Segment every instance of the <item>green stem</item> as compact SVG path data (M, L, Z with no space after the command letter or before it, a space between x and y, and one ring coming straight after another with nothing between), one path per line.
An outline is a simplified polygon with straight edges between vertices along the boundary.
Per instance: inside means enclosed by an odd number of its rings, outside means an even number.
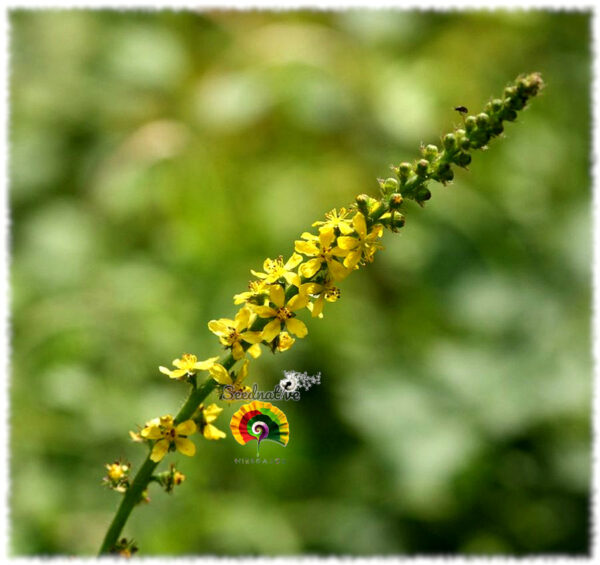
M115 546L122 531L135 505L141 500L142 494L147 487L158 464L150 459L150 453L135 476L130 486L127 490L109 527L99 552L100 555L110 553ZM175 422L179 423L190 418L198 407L213 390L217 384L214 379L209 378L197 388L192 388L188 397L175 418ZM235 360L230 355L221 362L228 369L234 364Z

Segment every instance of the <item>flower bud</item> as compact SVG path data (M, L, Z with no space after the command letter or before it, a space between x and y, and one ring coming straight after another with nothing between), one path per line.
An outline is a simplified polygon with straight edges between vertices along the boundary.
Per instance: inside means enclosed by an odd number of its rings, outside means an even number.
M464 152L460 152L459 154L455 156L454 160L457 165L463 167L465 167L469 165L471 161L471 155L468 153Z
M447 133L443 138L443 145L445 150L449 151L453 151L456 147L457 142L456 140L456 136L451 133Z
M501 110L503 106L503 101L500 99L495 99L491 101L490 105L493 112L497 112Z
M453 180L454 174L449 163L441 163L437 168L437 170L432 177L440 182L445 183Z
M392 231L398 231L398 229L403 227L405 224L405 219L404 215L400 214L401 213L394 212L391 217L389 226Z
M384 192L384 194L389 194L397 191L399 187L399 183L397 179L391 177L386 179L383 183L383 187L382 188Z
M418 176L425 176L427 173L429 162L424 159L420 159L422 160L418 161L415 167L415 171Z
M438 156L439 151L437 146L432 144L428 144L423 150L423 155L425 159L431 162L433 160Z
M486 128L489 123L489 116L485 113L481 113L477 115L476 120L477 126L480 128Z
M501 121L496 121L498 122L493 123L490 128L490 133L495 136L497 136L504 132L504 127Z
M509 98L514 97L517 93L517 89L513 86L509 86L504 89L504 94L505 98Z
M416 191L415 196L415 200L420 204L425 201L429 200L431 197L431 193L426 187L422 186Z
M412 168L410 163L404 162L398 166L398 174L401 181L406 181L410 175L412 171Z
M507 104L510 109L517 111L522 110L525 106L527 101L526 98L517 95L507 101Z
M508 121L512 121L516 120L517 116L517 112L513 109L505 108L502 115L502 119Z
M369 212L369 208L368 205L370 198L368 195L364 194L359 194L361 195L356 196L355 200L357 205L359 209L363 215L368 216Z
M400 208L404 199L400 193L393 193L390 197L389 202L389 206L390 210L396 210Z
M465 121L465 128L467 133L468 133L474 130L477 122L475 117L473 116L468 116Z

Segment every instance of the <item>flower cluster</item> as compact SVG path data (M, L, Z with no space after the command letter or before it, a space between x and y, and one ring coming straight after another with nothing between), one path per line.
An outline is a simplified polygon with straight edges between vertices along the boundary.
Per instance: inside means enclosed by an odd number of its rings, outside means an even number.
M129 486L129 475L131 468L130 463L123 463L119 460L118 460L111 464L106 464L107 474L102 481L105 486L120 493L124 493Z
M154 441L150 457L152 461L157 462L161 461L167 452L176 450L186 456L192 456L196 453L196 448L194 444L188 437L197 431L196 425L193 420L187 420L176 425L173 418L170 414L162 417L151 419L140 432L140 436L145 439Z
M379 180L381 195L378 199L361 194L349 208L333 209L325 215L325 219L315 222L316 233L304 232L294 244L294 253L285 261L282 256L264 261L262 271L250 271L256 278L249 283L247 291L234 295L234 303L241 306L234 319L211 320L207 325L237 362L248 353L255 358L260 354L260 343L274 351L284 351L292 347L296 338L304 338L309 331L298 315L306 308L313 317L322 317L325 302L336 302L340 295L338 284L354 271L373 261L375 253L383 247L380 242L385 228L395 231L404 226L405 220L402 212L405 199L412 199L422 206L432 196L426 184L432 180L446 184L453 179L452 165L466 167L471 161L470 151L484 148L489 141L503 132L503 121L513 121L529 99L537 94L543 85L540 74L534 73L520 78L513 85L506 88L503 98L490 101L481 114L465 117L464 126L442 137L442 150L435 145L422 146L422 158L413 163L402 163L391 168L396 176ZM209 370L220 385L235 383L235 373L213 369Z
M126 538L121 538L113 547L111 553L119 555L121 557L129 558L133 556L138 550L137 543L133 540L129 540Z
M288 350L309 332L301 316L306 310L311 317L322 318L325 304L336 302L340 296L339 284L353 272L372 262L377 251L382 249L381 240L385 228L394 232L405 225L405 200L412 200L421 206L432 196L426 185L432 180L446 184L454 179L453 165L465 168L471 163L471 151L485 148L489 141L503 133L503 121L515 121L519 111L544 87L539 73L522 76L504 90L503 97L491 100L480 114L464 117L462 126L441 137L441 148L432 144L421 147L421 157L412 163L404 162L391 167L395 176L379 180L380 195L377 199L361 193L350 207L328 211L323 220L314 222L312 232L304 232L294 244L294 250L289 258L266 258L261 271L250 270L255 278L249 282L248 290L233 296L234 304L240 307L233 319L225 318L210 321L207 326L225 349L225 356L201 360L188 353L173 361L174 370L159 366L159 371L171 379L190 383L192 391L176 418L168 415L152 419L138 432L130 432L132 440L150 445L150 460L155 466L171 450L189 456L195 455L196 447L188 437L198 431L206 440L219 440L226 435L213 424L223 409L214 404L201 404L216 387L232 387L235 392L250 391L245 384L250 360L261 355L261 345L276 353ZM145 463L130 485L128 476L130 465L117 462L105 466L108 472L103 481L109 487L125 494L114 521L105 538L101 552L113 551L128 556L136 551L135 544L124 539L117 541L120 530L133 505L148 500L147 491L142 489L151 480L158 482L169 492L185 479L172 465L169 471L154 476L150 474L153 467ZM198 372L208 372L211 378L198 387L197 376ZM461 114L469 112L462 107L457 107Z
M375 252L382 248L380 241L385 223L389 221L390 214L371 215L377 207L373 202L362 210L357 203L348 209L332 210L325 215L325 220L314 222L315 233L304 232L295 243L295 252L286 260L281 256L274 259L268 258L264 261L262 271L250 271L257 279L250 281L247 291L234 296L234 303L242 306L233 320L223 319L210 321L208 327L231 354L235 361L240 360L248 353L253 357L257 357L260 351L260 343L274 351L284 351L292 347L297 338L304 338L308 332L306 325L298 316L305 308L314 317L322 317L325 302L335 302L341 294L337 285L351 273L373 260ZM239 375L213 367L210 372L220 385L233 384L240 385L247 372L247 358Z
M185 479L185 475L176 469L175 465L171 464L168 470L158 474L152 478L165 489L165 492L170 493L174 490L175 486L179 486Z

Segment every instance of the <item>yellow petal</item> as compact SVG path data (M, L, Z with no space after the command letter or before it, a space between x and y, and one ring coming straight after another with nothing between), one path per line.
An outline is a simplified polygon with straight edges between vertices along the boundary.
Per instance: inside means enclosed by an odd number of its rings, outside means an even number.
M156 443L153 447L150 457L152 461L157 462L161 461L165 455L168 451L169 445L169 440L163 439Z
M248 331L241 334L241 339L245 341L246 342L253 344L257 344L261 342L262 341L262 337L261 332L255 331Z
M190 439L186 438L176 438L175 443L177 450L184 455L189 456L193 456L196 452L196 448L194 444Z
M244 355L245 353L243 348L240 343L241 342L235 342L232 346L232 353L233 357L236 361L240 359L245 356Z
M285 272L283 276L287 283L291 285L298 286L301 284L300 277L297 273L289 271ZM301 265L300 270L302 267Z
M316 283L304 283L306 284L302 286L306 288L300 290L301 293L304 292L304 294L317 294L323 291L324 290L324 286L320 284Z
M285 262L284 268L288 271L293 269L299 264L302 262L302 256L296 253L294 253L286 263Z
M254 358L256 359L260 356L262 352L259 344L254 344L247 350L250 355Z
M281 285L273 285L270 290L270 298L271 302L275 304L279 308L283 307L285 302L285 294L283 289Z
M203 371L207 370L218 360L218 356L216 357L212 357L207 359L203 361L199 361L194 364L194 368L197 370L203 370Z
M203 414L206 420L206 421L210 422L214 421L217 417L223 410L223 408L214 403L203 409Z
M329 247L335 239L335 234L333 228L320 228L319 232L320 232L319 238L322 248Z
M331 255L335 256L336 257L343 257L347 255L348 251L346 250L344 250L339 247L336 247L331 250Z
M196 432L197 428L195 423L193 420L189 419L177 425L175 429L178 435L190 435Z
M357 265L360 260L361 256L361 250L352 250L346 257L343 264L347 268L351 270Z
M352 233L353 229L348 223L344 222L339 222L338 227L343 235L348 235Z
M303 308L307 305L309 300L307 295L299 293L290 299L287 304L287 308L292 311L296 311Z
M337 244L340 249L345 250L351 250L355 248L359 243L357 239L353 237L347 236L340 236L337 240Z
M300 320L296 318L290 318L286 320L286 326L289 331L294 334L299 338L302 338L306 336L308 332L306 325Z
M339 261L331 260L328 264L329 270L334 281L340 281L348 275L350 271L343 266ZM360 256L360 252L358 255Z
M314 302L312 308L312 317L322 317L322 313L324 302L324 298L322 293Z
M208 440L216 440L221 439L226 437L226 434L211 424L206 424L204 428L203 433L204 437Z
M291 348L295 341L295 339L290 336L287 332L282 332L279 337L278 350L281 351L285 351Z
M265 342L270 342L280 333L281 329L281 321L278 319L274 319L266 325L262 332L263 338Z
M356 232L362 238L366 237L367 230L365 218L363 214L358 211L353 218L352 222Z
M244 307L238 311L235 317L234 327L238 332L242 330L247 328L251 313L248 308Z
M310 278L315 275L320 268L322 263L321 259L316 258L310 260L302 265L301 264L300 271L301 275L306 278Z
M231 378L227 370L220 364L215 363L209 370L210 374L214 380L223 385L232 384Z
M147 439L160 439L163 435L162 431L157 426L151 425L153 426L148 426L142 429L140 433L141 436Z
M167 368L163 366L160 366L159 369L160 372L166 375L170 376L172 371Z
M249 362L250 361L246 360L239 371L235 381L236 385L242 383L247 376L248 374L248 370Z
M208 327L211 332L219 336L224 335L229 333L229 327L220 320L212 320L208 322Z
M312 256L318 255L320 251L317 245L312 241L303 241L297 240L295 243L295 249L296 251L305 255Z
M277 315L277 311L270 307L266 306L256 306L255 305L254 310L261 318L269 318L276 317Z

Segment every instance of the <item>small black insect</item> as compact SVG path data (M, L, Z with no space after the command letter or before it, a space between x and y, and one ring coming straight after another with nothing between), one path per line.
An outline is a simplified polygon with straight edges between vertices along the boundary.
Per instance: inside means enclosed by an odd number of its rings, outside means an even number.
M468 109L464 106L458 106L453 109L463 115L468 113Z

